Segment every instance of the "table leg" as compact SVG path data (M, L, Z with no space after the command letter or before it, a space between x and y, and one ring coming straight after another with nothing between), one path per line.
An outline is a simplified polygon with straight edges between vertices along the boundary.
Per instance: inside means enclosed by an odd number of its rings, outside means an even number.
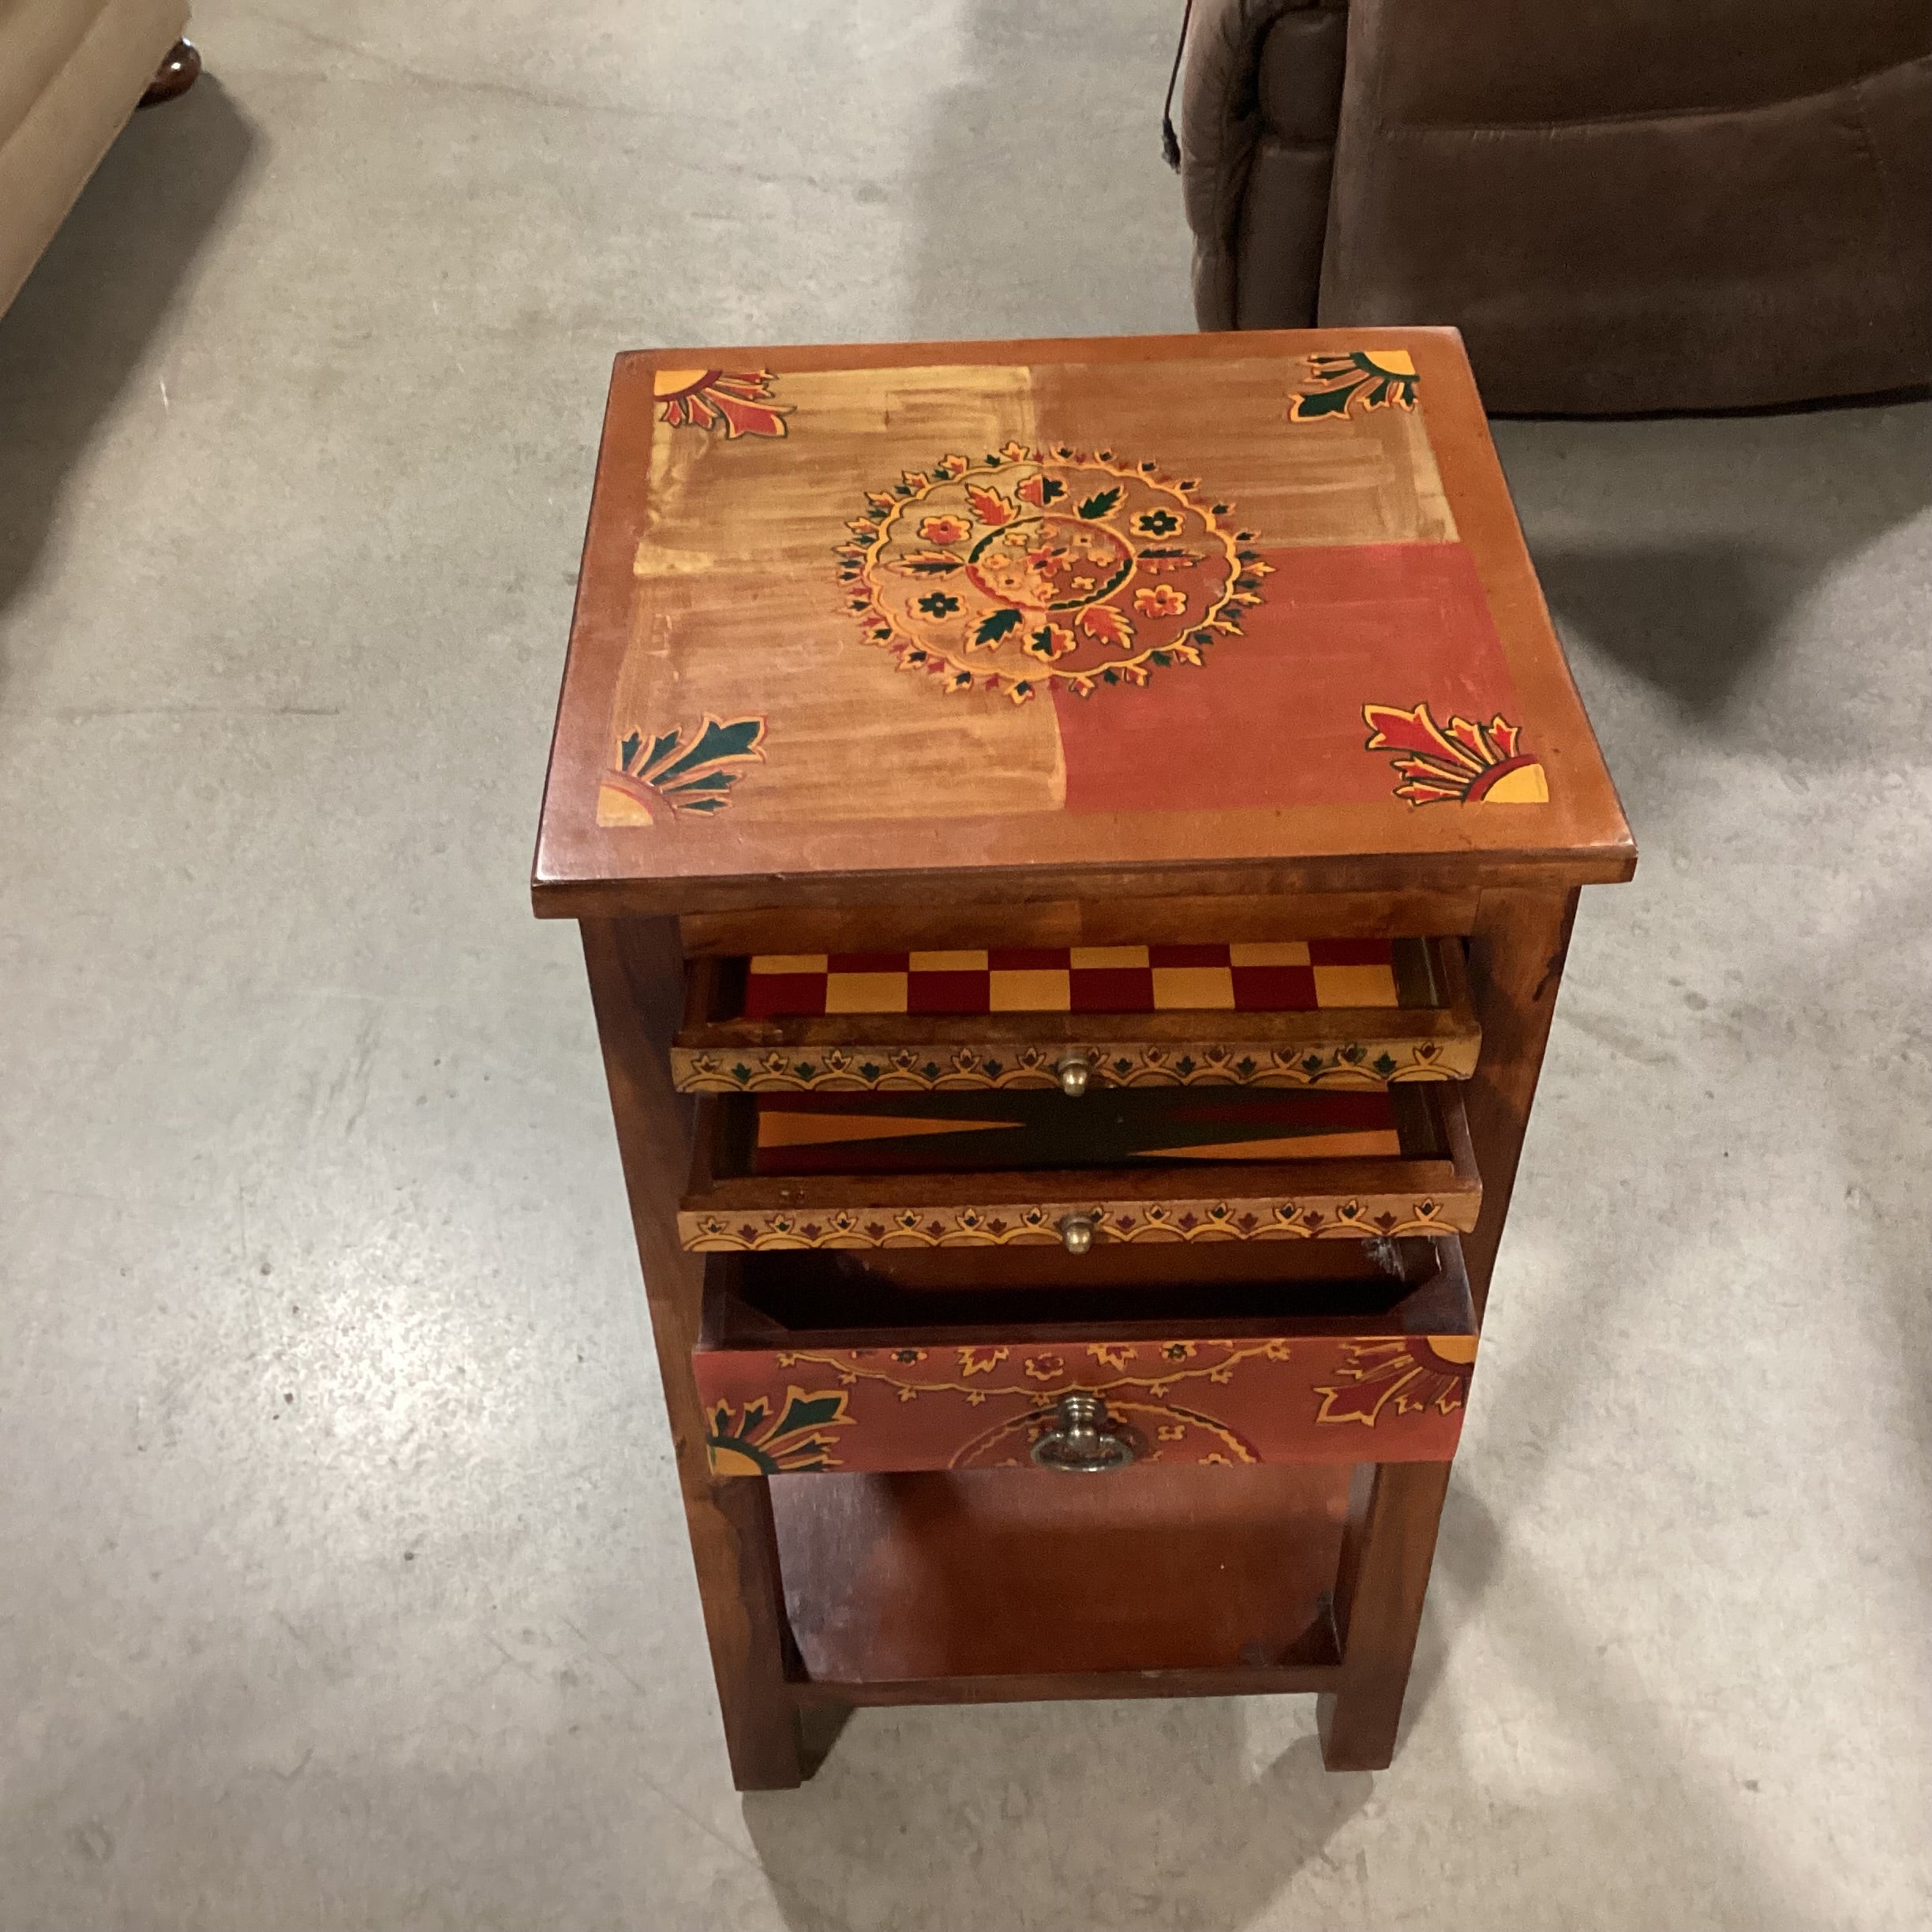
M703 1258L685 1252L676 1238L675 1212L689 1171L691 1104L672 1088L666 1052L683 999L681 959L673 927L665 921L582 921L584 948L670 1423L734 1780L740 1790L794 1788L805 1777L797 1712L786 1678L788 1636L768 1482L758 1478L713 1478L705 1450L705 1427L691 1364L702 1307Z
M1343 1687L1318 1699L1317 1722L1324 1764L1329 1771L1383 1769L1391 1762L1451 1465L1445 1462L1358 1466L1335 1595L1335 1616L1342 1650Z
M1579 895L1574 888L1551 890L1498 889L1482 893L1470 938L1469 968L1472 995L1484 1036L1477 1071L1464 1088L1467 1121L1485 1193L1477 1226L1462 1241L1477 1322L1485 1311L1497 1249L1509 1210L1521 1150L1541 1065Z

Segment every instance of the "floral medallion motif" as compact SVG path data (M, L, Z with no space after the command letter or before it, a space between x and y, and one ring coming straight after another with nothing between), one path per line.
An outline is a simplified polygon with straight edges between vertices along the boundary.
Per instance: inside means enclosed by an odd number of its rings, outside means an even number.
M1414 408L1417 380L1413 359L1406 350L1379 350L1309 356L1304 359L1307 387L1289 397L1288 420L1295 422L1340 419L1354 414L1358 401L1363 414L1389 406L1406 411Z
M1225 527L1232 506L1198 500L1196 483L1167 479L1151 461L1133 465L1062 447L1046 452L1012 443L976 462L954 454L874 493L837 554L850 606L869 641L891 651L901 668L938 676L947 689L1002 691L1020 703L1057 681L1083 697L1104 686L1144 684L1154 669L1198 663L1218 636L1240 634L1239 612L1256 603L1269 566L1252 547L1252 533Z
M1544 803L1549 799L1547 775L1540 761L1522 750L1521 728L1496 715L1485 725L1454 715L1447 728L1437 725L1425 702L1409 710L1370 704L1364 706L1363 718L1371 730L1366 749L1399 752L1393 764L1402 779L1395 792L1415 807L1436 803Z
M784 418L792 410L771 402L772 377L767 371L734 372L721 370L661 369L653 373L653 394L660 403L659 417L668 425L710 429L722 425L728 440L744 435L781 437L788 434Z

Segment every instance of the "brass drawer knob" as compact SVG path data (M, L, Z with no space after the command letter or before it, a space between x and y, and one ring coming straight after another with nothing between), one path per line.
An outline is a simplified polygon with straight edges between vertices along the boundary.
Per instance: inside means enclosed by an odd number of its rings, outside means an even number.
M1051 1425L1035 1440L1031 1451L1033 1462L1042 1467L1067 1473L1101 1473L1125 1466L1136 1458L1138 1446L1131 1432L1113 1424L1102 1397L1082 1392L1069 1392L1058 1400Z
M1071 1050L1060 1059L1056 1069L1061 1091L1067 1097L1079 1098L1088 1091L1092 1066L1091 1058L1082 1052Z
M1092 1246L1095 1235L1095 1224L1091 1215L1069 1212L1059 1222L1059 1230L1064 1249L1072 1256L1084 1256Z

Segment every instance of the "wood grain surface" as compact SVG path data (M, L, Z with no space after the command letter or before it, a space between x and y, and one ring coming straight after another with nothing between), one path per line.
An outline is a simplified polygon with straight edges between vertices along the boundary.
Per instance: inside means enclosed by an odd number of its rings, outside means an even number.
M1628 831L1548 620L1458 339L1451 331L1367 331L1009 343L664 351L620 358L613 379L534 880L539 912L706 912L915 900L942 873L949 894L1026 900L1176 889L1275 892L1620 879L1634 863ZM1415 373L1309 421L1290 414L1335 356ZM688 413L715 371L757 377L761 402L722 396L749 427ZM1417 761L1429 724L1448 749Z
M1332 1672L1285 1681L1265 1674L1286 1667L1334 1665L1338 1653L1325 1604L1343 1534L1350 1478L1345 1469L1320 1465L1211 1471L1133 1468L1097 1480L1001 1470L923 1474L777 1477L771 1482L790 1621L808 1677L799 1700L865 1702L945 1698L1136 1694L1305 1687L1332 1681Z

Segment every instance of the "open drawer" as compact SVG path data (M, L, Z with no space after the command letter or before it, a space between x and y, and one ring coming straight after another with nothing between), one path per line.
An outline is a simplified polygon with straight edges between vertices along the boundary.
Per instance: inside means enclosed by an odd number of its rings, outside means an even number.
M688 964L685 1020L672 1051L674 1080L685 1091L721 1092L1225 1085L1376 1088L1392 1082L1464 1079L1473 1072L1481 1043L1458 939L1301 940L1286 943L698 957Z
M1124 1249L1094 1256L1092 1272L1061 1268L1055 1281L1028 1254L936 1252L714 1256L707 1264L704 1326L694 1360L712 1469L720 1475L953 1470L1020 1466L1098 1472L1136 1462L1190 1466L1447 1460L1454 1455L1473 1369L1477 1331L1458 1241L1443 1237L1279 1249Z
M1365 1093L1192 1091L953 1095L765 1095L709 1099L699 1103L692 1180L678 1219L683 1245L700 1251L1057 1245L1076 1257L1109 1245L1425 1235L1471 1230L1481 1192L1457 1085L1432 1083Z

